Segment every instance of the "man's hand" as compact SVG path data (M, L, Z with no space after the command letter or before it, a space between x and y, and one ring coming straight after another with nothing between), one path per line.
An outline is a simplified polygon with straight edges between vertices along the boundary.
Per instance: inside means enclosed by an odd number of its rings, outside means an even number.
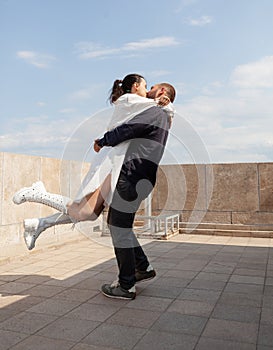
M93 148L96 153L98 153L99 152L101 148L98 144L99 139L96 139L94 142Z

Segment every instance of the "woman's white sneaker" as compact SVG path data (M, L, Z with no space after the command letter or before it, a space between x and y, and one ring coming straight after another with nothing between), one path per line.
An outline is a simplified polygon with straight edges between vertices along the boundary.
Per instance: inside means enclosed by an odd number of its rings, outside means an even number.
M59 194L56 194L47 192L42 182L40 181L35 183L30 187L19 190L13 197L13 202L16 204L20 204L26 202L33 202L46 205L55 209L63 213L67 214L67 204L72 200Z
M36 239L39 237L40 233L44 231L44 229L43 227L39 227L39 222L40 222L38 218L34 218L32 219L28 219L24 220L24 237L25 243L28 249L28 250L32 250L35 246Z
M30 201L35 200L36 196L41 194L42 193L46 193L46 190L43 183L41 181L37 181L39 182L33 183L31 187L25 187L20 190L14 194L13 198L13 202L18 205L27 201Z

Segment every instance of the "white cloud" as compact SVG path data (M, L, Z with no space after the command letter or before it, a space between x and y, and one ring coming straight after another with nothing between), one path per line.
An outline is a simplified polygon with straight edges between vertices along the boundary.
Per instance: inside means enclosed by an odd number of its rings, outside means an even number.
M78 90L72 93L71 96L72 99L80 100L89 99L91 97L92 93L93 92L89 89L81 89L79 90Z
M189 25L194 26L204 26L210 24L212 21L212 17L208 16L206 16L204 15L199 18L195 19L191 18L186 21Z
M180 2L178 6L175 10L174 12L176 13L180 13L185 7L190 6L196 3L198 1L196 0L180 0Z
M273 126L273 106L272 102L273 98L273 84L271 84L272 74L272 57L264 57L258 61L235 67L230 76L230 80L233 84L224 84L220 82L212 83L208 85L208 89L202 89L202 94L194 97L180 105L176 106L176 110L181 117L189 121L193 128L203 141L213 162L261 162L273 160L273 138L272 134ZM179 133L183 141L183 126L180 119L175 117L173 127Z
M157 71L153 71L149 72L149 75L154 78L158 78L164 76L165 76L171 73L170 71L164 70L155 70Z
M214 95L216 91L224 87L223 83L219 81L215 81L208 84L208 85L203 87L202 92L206 95Z
M38 103L37 101L37 106L42 107L46 106L46 103L41 101L39 101Z
M23 154L79 160L88 153L88 157L92 146L92 140L103 134L107 128L108 123L112 114L112 107L90 116L76 114L62 116L61 118L54 117L53 119L46 115L31 116L24 118L13 119L5 130L12 130L14 131L0 134L0 149L4 152L10 152Z
M168 146L179 162L199 162L211 158L212 162L260 162L273 160L273 138L272 134L273 126L273 87L268 82L254 88L249 82L248 74L257 76L266 66L269 76L272 61L272 57L264 57L256 62L248 63L235 67L230 76L230 80L234 85L217 81L207 84L207 89L202 89L200 94L184 101L182 105L174 105L180 117L175 117L171 132L176 136L175 140L170 138ZM41 155L54 156L60 156L67 142L71 146L67 154L74 160L86 144L106 130L106 119L104 115L99 113L87 122L80 124L83 117L65 108L61 113L72 113L59 120L52 120L46 116L38 116L16 121L6 130L20 130L11 134L3 134L0 138L0 145L2 150ZM98 92L98 86L89 86L74 92L71 97L78 100L89 98L95 101ZM182 82L175 85L179 92L188 93L195 87L186 85ZM240 67L247 67L248 75L244 74L240 84L235 84L234 77L238 77L240 72L244 71ZM77 127L79 131L74 138L70 136ZM185 119L187 123L185 129Z
M158 37L150 39L145 39L138 41L126 43L121 49L124 51L134 51L150 49L161 47L165 47L174 46L178 44L178 43L174 37L167 37L162 36L164 37Z
M76 110L73 108L64 108L60 110L59 113L63 114L67 114L74 113Z
M240 65L235 68L231 76L231 83L235 86L241 88L247 88L251 89L260 88L273 88L273 56L267 56L257 61L246 64Z
M182 143L187 136L182 133L184 133L180 118L188 120L193 129L200 138L204 146L196 151L196 142L190 140L189 145L188 156L193 149L196 155L194 160L203 158L204 150L207 150L209 157L213 163L226 162L255 162L272 161L273 143L273 139L271 130L273 130L273 121L266 115L260 114L258 122L256 114L256 119L248 118L248 112L241 104L241 108L236 109L241 103L234 98L223 98L215 96L214 98L197 98L184 105L176 106L177 113L178 118L174 118L173 128L180 138ZM260 107L264 101L260 101ZM190 161L185 157L186 161ZM182 158L180 162L184 162Z
M7 132L0 135L0 144L1 150L10 152L42 155L48 155L54 148L58 150L63 146L75 121L66 119L55 119L51 120L48 115L38 115L36 116L30 116L23 118L14 119L8 123L8 130L13 130L12 134Z
M80 89L77 90L70 94L70 99L75 100L85 100L89 99L91 100L95 98L98 94L100 94L102 89L105 88L104 84L97 84L95 85L91 85L87 87Z
M157 48L163 48L168 47L175 46L179 44L177 40L173 37L163 36L149 39L144 39L137 41L125 43L125 44L118 48L103 47L103 46L93 42L80 42L75 45L79 58L83 59L98 58L96 57L104 58L122 54L123 55L140 54L144 51L151 50Z
M45 69L43 68L48 68L52 62L56 60L57 59L53 56L47 54L43 54L33 51L18 51L16 54L18 58L22 59L26 62L37 67L38 68Z
M103 46L93 42L80 42L76 44L75 43L77 53L78 53L80 58L84 59L100 57L113 55L119 53L120 49L114 49L103 47Z

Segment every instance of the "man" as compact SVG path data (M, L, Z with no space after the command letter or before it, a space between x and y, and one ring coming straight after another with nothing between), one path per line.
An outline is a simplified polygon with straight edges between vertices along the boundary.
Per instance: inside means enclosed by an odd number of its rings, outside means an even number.
M112 238L119 271L119 280L110 284L104 284L102 287L102 293L108 297L126 299L134 299L136 296L135 283L155 277L155 271L149 263L148 259L133 232L133 225L135 214L139 207L142 200L146 198L152 190L155 185L158 165L162 157L167 140L170 123L169 115L165 111L158 107L152 107L132 118L128 123L123 124L112 130L104 134L104 137L95 141L94 148L96 151L105 146L115 146L125 141L130 140L130 144L127 150L113 197L108 214L107 221ZM146 96L150 98L157 98L163 95L168 97L172 103L175 97L175 90L170 84L164 83L153 86Z

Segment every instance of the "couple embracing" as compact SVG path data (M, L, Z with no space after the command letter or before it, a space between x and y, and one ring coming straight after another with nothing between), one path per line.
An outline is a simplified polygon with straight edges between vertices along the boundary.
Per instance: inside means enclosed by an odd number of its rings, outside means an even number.
M14 195L13 200L16 205L26 202L35 202L44 204L57 209L57 213L44 218L26 219L24 223L24 239L29 250L34 249L36 241L40 234L50 227L57 225L97 219L104 207L108 207L107 221L111 235L119 271L118 280L110 284L105 284L100 288L104 295L114 298L129 299L134 299L136 295L135 283L155 277L155 272L133 232L133 225L135 214L141 203L151 192L155 185L158 166L163 154L174 113L172 102L175 98L175 90L173 86L167 83L156 84L148 92L145 78L137 74L129 74L122 80L115 80L111 92L110 101L115 107L107 132L103 136L94 141L94 151L98 153L97 158L91 165L78 193L74 200L58 194L48 193L41 182L34 183L31 187L21 189Z

